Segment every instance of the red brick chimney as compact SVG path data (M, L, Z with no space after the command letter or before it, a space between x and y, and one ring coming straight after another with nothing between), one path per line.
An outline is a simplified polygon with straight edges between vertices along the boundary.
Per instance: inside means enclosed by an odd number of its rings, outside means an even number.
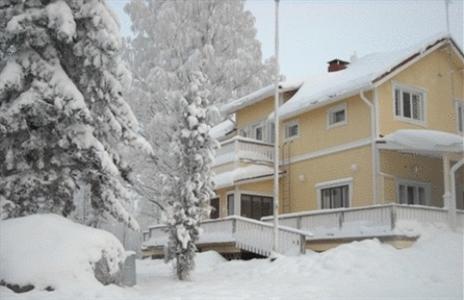
M349 62L344 61L339 59L334 59L328 62L328 72L334 72L342 70L346 68L349 63Z

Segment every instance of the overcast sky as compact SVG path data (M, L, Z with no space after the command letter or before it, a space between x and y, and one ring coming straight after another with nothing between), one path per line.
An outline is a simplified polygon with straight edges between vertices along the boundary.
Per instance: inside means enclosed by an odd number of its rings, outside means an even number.
M348 60L355 50L359 57L372 52L393 50L405 47L439 32L446 32L446 25L445 0L337 0L280 0L280 57L281 71L289 79L302 79L306 76L324 72L326 68L326 62L334 57ZM261 41L264 58L274 54L274 0L246 0L246 8L253 13L256 18L257 37ZM452 0L450 6L450 30L453 37L462 49L464 36L463 27L464 17L463 0ZM130 19L122 9L129 0L106 0L119 16L123 35L130 35Z

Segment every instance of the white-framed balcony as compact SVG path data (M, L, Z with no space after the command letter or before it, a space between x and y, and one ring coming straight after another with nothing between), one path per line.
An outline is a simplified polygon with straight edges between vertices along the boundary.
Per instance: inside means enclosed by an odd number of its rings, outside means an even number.
M237 135L230 139L224 141L220 143L221 147L217 149L214 162L214 166L218 166L237 161L247 162L261 164L273 164L274 155L273 144L250 138L248 138Z

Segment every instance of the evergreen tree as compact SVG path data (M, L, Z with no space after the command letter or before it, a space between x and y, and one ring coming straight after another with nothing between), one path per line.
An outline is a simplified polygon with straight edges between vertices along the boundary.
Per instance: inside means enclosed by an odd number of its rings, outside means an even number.
M168 200L169 208L168 218L169 232L169 242L167 256L167 260L176 259L176 272L179 279L183 280L188 278L190 272L194 267L195 244L198 240L200 231L200 221L208 217L209 213L209 200L214 194L210 166L212 162L215 142L209 135L210 123L208 116L209 103L208 98L209 92L204 89L206 79L201 72L192 72L188 73L189 89L185 96L179 99L180 124L173 141L172 148L175 158L178 163L178 176L171 186Z
M5 162L0 165L0 198L5 216L12 217L39 212L53 212L68 215L74 208L73 197L81 181L91 186L91 205L98 215L107 213L136 229L138 224L125 210L122 201L129 201L129 194L124 182L130 180L130 169L121 157L118 146L122 143L151 152L151 147L138 133L138 124L129 106L122 98L123 87L129 77L120 59L119 52L121 45L117 21L103 0L75 0L37 1L3 0L0 9L0 30L3 42L1 52L7 53L0 74L0 161Z

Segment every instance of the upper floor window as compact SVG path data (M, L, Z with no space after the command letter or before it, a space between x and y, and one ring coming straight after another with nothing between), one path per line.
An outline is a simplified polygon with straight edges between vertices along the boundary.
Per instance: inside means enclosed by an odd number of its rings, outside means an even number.
M396 117L410 121L422 123L425 122L425 92L417 89L401 86L396 86L394 90L394 103L395 115Z
M464 133L464 102L462 101L456 101L456 111L457 117L456 115L457 121L457 128L459 133Z
M299 136L299 126L298 121L294 120L294 121L287 122L284 127L285 133L284 131L284 135L285 139L291 139L295 138Z
M338 105L329 109L327 113L327 127L329 128L338 126L343 125L347 123L347 110L346 103L343 104L339 105Z

